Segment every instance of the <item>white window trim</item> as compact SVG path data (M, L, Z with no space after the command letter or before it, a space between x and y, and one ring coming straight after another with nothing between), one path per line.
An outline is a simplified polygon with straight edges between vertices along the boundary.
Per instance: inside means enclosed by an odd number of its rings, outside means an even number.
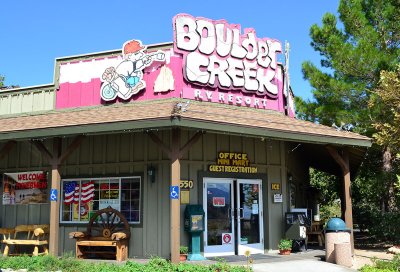
M107 180L109 181L113 179L118 179L119 181L119 203L121 206L121 189L122 191L121 181L122 179L137 178L139 179L139 221L128 221L129 224L135 225L139 225L141 224L142 214L142 177L140 176L124 176L122 177L105 177L83 178L75 178L61 179L60 207L59 212L60 223L65 224L86 224L90 221L64 221L62 220L64 200L64 182L75 181L79 181L79 182L95 180L97 181L102 180Z

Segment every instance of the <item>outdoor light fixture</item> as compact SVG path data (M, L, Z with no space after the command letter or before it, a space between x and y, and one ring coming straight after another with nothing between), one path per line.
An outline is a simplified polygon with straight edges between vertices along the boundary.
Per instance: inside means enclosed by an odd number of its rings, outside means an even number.
M151 165L147 168L147 172L148 178L149 179L151 183L155 183L155 168Z

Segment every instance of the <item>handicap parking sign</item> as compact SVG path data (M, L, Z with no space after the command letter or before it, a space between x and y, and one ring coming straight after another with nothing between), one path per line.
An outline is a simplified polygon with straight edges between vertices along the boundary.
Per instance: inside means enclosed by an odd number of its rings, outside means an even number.
M58 194L57 189L51 189L50 196L50 201L57 201L57 198Z
M179 199L179 186L170 186L170 199Z

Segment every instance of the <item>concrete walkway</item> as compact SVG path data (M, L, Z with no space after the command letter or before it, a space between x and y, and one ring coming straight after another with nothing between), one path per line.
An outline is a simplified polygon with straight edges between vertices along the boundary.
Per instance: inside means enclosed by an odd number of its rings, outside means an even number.
M358 270L352 269L334 264L328 263L324 261L326 251L318 249L309 249L308 251L304 252L293 253L287 256L283 256L276 253L260 254L252 255L253 262L251 266L254 272L263 272L267 271L274 272L308 272L313 271L336 272L353 272ZM240 265L247 266L247 258L243 256L227 256L229 257L210 258L202 263L209 264L218 261L224 261L231 265Z
M351 272L358 271L352 269L340 266L322 261L312 260L307 260L306 259L302 260L284 261L279 262L265 263L253 264L252 267L254 272L264 272L268 271L275 272L308 272L313 271L336 272Z

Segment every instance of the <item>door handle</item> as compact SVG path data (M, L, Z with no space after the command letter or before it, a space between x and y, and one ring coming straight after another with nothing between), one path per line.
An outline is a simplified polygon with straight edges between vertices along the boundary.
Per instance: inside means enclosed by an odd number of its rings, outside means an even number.
M243 219L244 217L244 209L243 208L239 208L239 219Z
M232 217L232 209L228 209L228 219L231 219Z

